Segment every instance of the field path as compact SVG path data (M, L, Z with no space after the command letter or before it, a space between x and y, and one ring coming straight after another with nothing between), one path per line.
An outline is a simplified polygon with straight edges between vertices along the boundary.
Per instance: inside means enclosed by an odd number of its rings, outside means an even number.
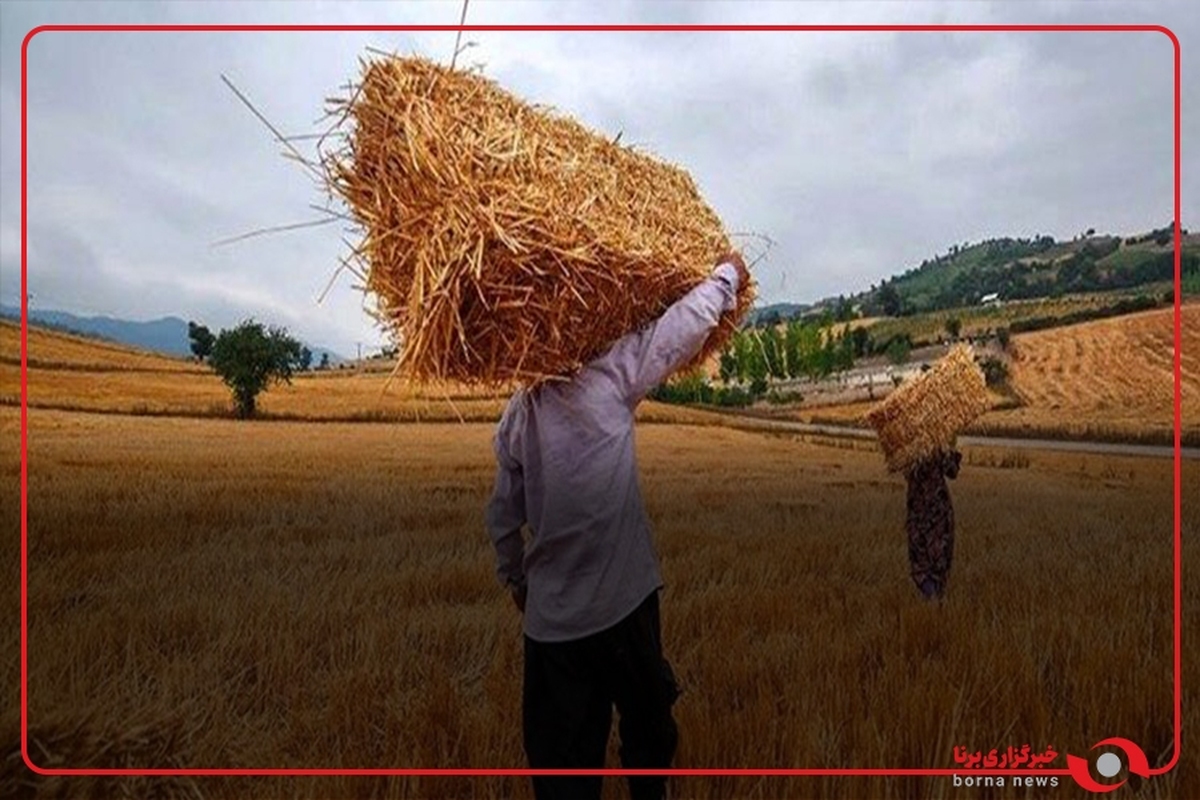
M1169 446L1127 444L1087 441L980 436L959 436L958 445L975 446L989 446L1020 449L1049 450L1086 453L1100 455L1117 455L1143 457L1174 458L1174 448ZM727 426L740 430L785 433L794 433L875 441L876 437L873 431L857 427L821 424L729 414L727 418ZM1181 458L1200 460L1200 447L1180 447Z

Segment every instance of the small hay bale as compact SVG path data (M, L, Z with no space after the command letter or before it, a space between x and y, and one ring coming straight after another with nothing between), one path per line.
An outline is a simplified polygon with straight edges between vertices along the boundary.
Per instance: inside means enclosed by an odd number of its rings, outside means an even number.
M625 147L543 107L528 105L477 74L443 67L425 59L392 57L363 61L363 77L348 99L330 100L331 113L341 114L342 146L320 157L328 191L344 200L364 236L348 260L376 302L375 316L392 334L400 350L398 372L413 381L503 385L570 375L624 335L645 326L706 277L731 244L719 218L702 200L691 177L681 169ZM687 369L697 366L723 346L754 299L753 286L741 287L737 314L728 316Z
M876 431L890 472L905 471L919 461L953 445L956 437L962 429L991 406L984 375L975 362L972 349L966 345L958 345L927 372L904 383L867 414L867 421Z

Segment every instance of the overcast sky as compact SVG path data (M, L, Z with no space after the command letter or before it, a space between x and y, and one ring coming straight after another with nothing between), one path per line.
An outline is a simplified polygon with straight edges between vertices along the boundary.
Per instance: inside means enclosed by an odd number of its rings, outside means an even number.
M1126 234L1164 225L1172 219L1172 46L1158 33L516 33L466 33L476 45L461 57L527 100L553 105L598 130L685 166L730 230L765 234L777 243L756 269L764 302L803 301L860 290L957 243L1007 235L1070 237L1087 229ZM202 320L216 330L252 315L348 355L382 341L350 280L342 276L322 304L316 302L346 250L339 225L305 229L213 248L213 242L259 228L311 219L323 195L219 79L226 73L285 134L313 132L326 98L355 76L367 45L449 61L454 33L140 33L46 32L30 41L28 57L28 270L32 306L145 320L171 315ZM674 23L1150 23L1170 26L1182 42L1184 174L1195 164L1197 73L1189 67L1200 44L1200 18L1183 2L993 2L512 2L472 0L467 24ZM0 301L15 305L20 293L20 95L22 38L35 25L56 23L457 24L462 2L300 2L0 3ZM1195 226L1196 181L1184 179L1183 224Z

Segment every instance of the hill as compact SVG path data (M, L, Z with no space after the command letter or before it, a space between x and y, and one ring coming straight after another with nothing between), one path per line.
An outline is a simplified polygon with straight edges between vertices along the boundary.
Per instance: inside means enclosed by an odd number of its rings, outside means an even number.
M103 339L167 355L187 357L191 355L187 321L171 316L149 321L135 321L105 316L79 316L68 312L56 310L30 309L28 319L48 328L76 335ZM315 363L320 361L323 354L328 354L330 363L336 364L345 361L344 357L325 348L302 342L313 352ZM20 309L0 304L0 317L20 321Z
M176 372L207 373L209 369L184 356L173 356L112 341L69 333L34 323L28 327L28 365L31 369L53 369L92 372L126 371L135 372ZM20 321L0 317L0 363L12 366L20 366Z
M991 294L1004 301L1061 297L1065 295L1164 286L1174 279L1173 231L1170 226L1137 236L1098 235L1093 231L1064 243L1047 236L992 239L973 244L953 245L944 253L925 260L921 264L849 299L867 315L899 316L975 305ZM1200 274L1200 236L1184 232L1182 267L1188 289L1195 291Z
M747 314L743 324L753 326L779 323L779 321L797 318L802 316L814 308L813 304L801 304L782 302L751 309Z
M104 316L83 317L65 311L30 309L29 319L44 326L73 334L97 337L168 355L185 356L190 354L187 332L187 322L177 317L166 317L149 321L133 321ZM0 306L0 315L19 321L21 312L18 307Z

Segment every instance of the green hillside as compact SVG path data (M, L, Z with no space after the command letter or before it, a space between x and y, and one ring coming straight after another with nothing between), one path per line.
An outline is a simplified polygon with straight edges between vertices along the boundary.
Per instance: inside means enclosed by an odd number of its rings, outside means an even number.
M1063 297L1072 294L1128 290L1174 280L1173 228L1169 226L1137 236L1096 235L1094 231L1068 242L1059 242L1046 235L1027 239L1004 238L952 246L949 250L852 298L866 316L902 316L976 305L986 296L996 294L1005 301ZM1194 289L1200 269L1200 236L1184 233L1182 267L1186 289Z

